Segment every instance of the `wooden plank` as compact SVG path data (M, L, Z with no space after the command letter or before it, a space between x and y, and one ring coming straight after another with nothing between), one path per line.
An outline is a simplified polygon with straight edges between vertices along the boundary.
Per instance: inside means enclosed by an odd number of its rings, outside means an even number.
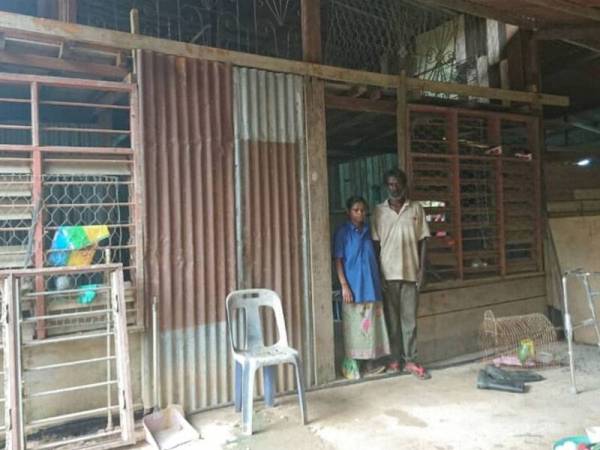
M422 317L491 306L497 304L541 296L545 295L545 276L538 274L526 278L506 279L498 281L483 283L472 286L421 292L418 316Z
M65 77L42 76L23 74L0 73L0 82L19 84L29 84L37 82L40 85L62 87L77 89L77 88L104 91L116 91L112 94L116 95L133 90L135 85L130 83L85 79L77 79Z
M118 382L118 396L120 419L121 438L124 443L129 444L135 443L134 405L132 399L129 344L128 339L126 309L123 273L122 266L110 273L111 291L111 305L114 330L114 341L116 360L116 371Z
M65 22L73 23L77 23L77 0L58 0L58 20Z
M583 6L574 2L570 1L569 2L561 0L526 0L526 3L533 4L542 7L558 11L569 16L581 17L589 20L600 21L600 10L590 7Z
M600 200L600 189L574 189L573 193L575 200Z
M562 27L555 27L543 29L536 31L534 35L534 39L541 40L562 40L566 39L573 40L587 39L594 40L600 35L600 25L588 26L576 26Z
M452 207L453 211L452 224L452 232L455 244L455 258L457 265L458 278L462 280L464 275L463 245L461 209L461 200L460 159L457 157L452 159ZM449 144L449 150L452 155L459 155L458 130L458 113L455 111L449 111L447 121L447 129L446 134Z
M306 105L307 165L309 233L308 240L310 252L310 289L312 304L314 355L316 384L322 384L335 379L334 343L333 333L331 269L327 162L324 82L310 77L306 82Z
M410 135L409 114L407 98L408 97L407 88L408 87L406 73L403 69L400 75L396 92L396 134L398 161L399 167L406 172L409 168L408 165L410 148Z
M302 38L303 60L308 62L321 63L321 17L320 10L321 4L320 0L301 0L301 22Z
M396 113L396 101L380 100L373 100L366 98L360 98L332 95L326 95L325 99L326 107L332 109L344 110L348 111L367 112L395 115Z
M510 79L509 64L508 59L504 59L499 62L500 87L503 89L510 89ZM510 101L504 100L502 103L503 107L509 108L511 106Z
M418 323L419 330L418 337L418 346L420 358L423 363L428 363L479 351L480 347L479 338L479 330L485 310L491 309L497 317L501 317L534 313L544 313L546 308L546 295L508 302L500 303L490 307L486 306L478 308L427 317L419 318Z
M447 93L461 95L519 102L530 103L540 103L546 105L558 106L565 107L569 106L569 98L554 95L505 90L501 89L470 85L465 85L453 83L446 83L428 80L408 78L408 86L411 91L415 91L441 93Z
M522 28L533 28L534 24L531 22L524 20L518 15L507 14L505 10L496 9L482 4L470 1L458 0L420 0L419 3L437 8L445 8L475 16L485 18L490 18L502 21L502 22L511 24L518 25Z
M286 73L290 73L355 84L363 84L397 89L398 81L397 76L354 70L299 61L294 61L222 49L189 44L181 42L74 24L67 24L57 21L4 12L0 12L0 30L11 31L25 36L52 37L56 39L69 40L126 50L139 49L192 58L230 63L236 65ZM408 89L414 91L425 91L454 94L530 103L538 101L544 104L556 106L569 106L568 97L505 90L408 78Z
M19 308L20 300L16 280L12 274L8 274L3 280L2 298L2 320L4 371L3 377L5 410L5 416L11 425L7 430L6 437L6 448L20 450L25 448L23 436L24 428L21 411L23 407L23 398L22 379L20 359L20 319Z
M128 71L125 68L109 65L85 62L81 62L69 60L29 54L18 54L7 51L0 51L0 63L6 64L40 68L44 69L61 71L73 73L121 79L127 75Z

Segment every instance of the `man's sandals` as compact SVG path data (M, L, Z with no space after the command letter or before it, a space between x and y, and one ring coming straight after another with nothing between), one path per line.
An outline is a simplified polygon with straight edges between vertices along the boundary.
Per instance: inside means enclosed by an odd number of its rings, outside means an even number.
M409 373L413 375L417 378L421 380L426 380L431 378L431 376L427 370L421 365L416 363L409 362L404 365L403 372Z

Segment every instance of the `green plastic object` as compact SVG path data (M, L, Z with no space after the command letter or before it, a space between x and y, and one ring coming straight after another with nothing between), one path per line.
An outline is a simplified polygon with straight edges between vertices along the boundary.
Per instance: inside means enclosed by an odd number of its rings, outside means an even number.
M589 446L591 443L588 437L584 435L580 435L578 436L572 436L563 438L559 440L554 443L554 450L556 450L566 443L571 442L576 445L576 446L580 444L584 444Z
M92 284L88 285L83 285L79 288L83 290L80 294L78 299L78 303L86 305L92 303L96 297L98 286L97 284Z
M345 357L342 364L342 374L344 378L352 380L356 380L360 379L360 371L357 360L351 358Z

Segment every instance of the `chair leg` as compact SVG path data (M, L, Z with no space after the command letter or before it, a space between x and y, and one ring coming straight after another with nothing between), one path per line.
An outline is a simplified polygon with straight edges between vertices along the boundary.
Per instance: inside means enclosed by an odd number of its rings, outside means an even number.
M301 416L301 423L306 426L307 420L307 409L305 395L305 385L303 367L302 363L299 357L295 361L294 365L296 376L297 390L299 399Z
M264 384L264 392L265 404L269 407L273 407L275 399L275 387L276 379L277 375L276 366L266 366L263 368Z
M256 368L254 364L250 362L244 363L243 374L242 416L243 428L243 433L247 435L252 435L252 427L254 384L254 379Z
M243 385L243 368L241 364L236 361L235 364L235 395L234 399L235 409L236 412L240 412L242 409Z

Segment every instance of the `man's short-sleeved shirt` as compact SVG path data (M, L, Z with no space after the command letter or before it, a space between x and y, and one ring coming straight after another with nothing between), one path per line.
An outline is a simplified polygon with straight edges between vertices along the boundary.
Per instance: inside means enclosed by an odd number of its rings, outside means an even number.
M371 302L382 300L381 285L376 255L370 233L369 225L365 224L361 230L349 221L336 229L334 240L334 257L343 259L344 273L353 294L355 303Z
M419 268L419 257L418 242L431 236L423 207L417 202L406 200L399 213L394 212L387 200L375 207L372 219L372 239L380 242L381 252L380 257L383 278L387 280L395 280L416 281Z

